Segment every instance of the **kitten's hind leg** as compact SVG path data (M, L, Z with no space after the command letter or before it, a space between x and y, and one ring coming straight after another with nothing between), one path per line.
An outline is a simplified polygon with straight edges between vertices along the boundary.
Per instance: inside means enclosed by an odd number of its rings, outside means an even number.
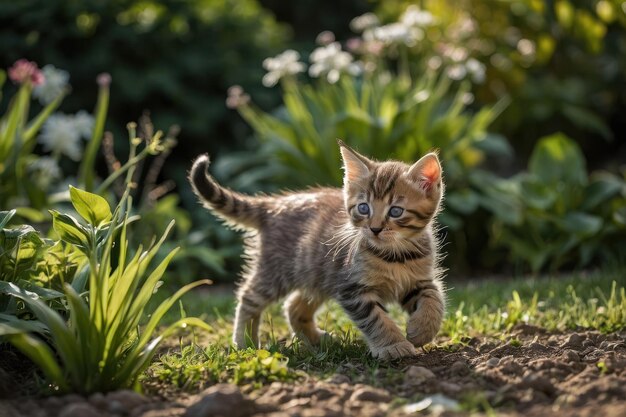
M250 279L240 287L237 296L238 302L236 312L233 335L233 342L239 349L247 347L251 343L255 348L259 348L259 328L261 315L264 310L275 299L270 294L266 294L259 291L259 286L255 284L255 279Z
M318 328L315 322L314 315L322 301L318 298L311 298L305 297L299 290L292 293L287 299L284 304L284 310L293 333L298 335L302 335L308 339L312 344L319 344L320 340L326 333Z
M431 342L437 334L441 326L444 317L445 309L445 297L439 281L427 281L420 283L412 290L407 293L401 301L402 306L410 315L407 321L407 338L414 346L419 347Z

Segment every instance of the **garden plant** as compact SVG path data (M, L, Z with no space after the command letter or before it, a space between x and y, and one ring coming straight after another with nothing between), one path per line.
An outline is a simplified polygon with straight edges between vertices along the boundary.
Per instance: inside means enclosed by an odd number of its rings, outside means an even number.
M0 58L0 100L0 416L116 416L389 415L623 415L626 405L626 177L624 146L626 3L618 0L570 1L352 1L321 8L330 2L298 2L299 7L266 0L74 2L32 0L0 5L0 40L8 46ZM232 346L237 276L243 250L241 240L203 210L186 179L193 155L211 153L211 172L220 183L243 193L265 193L319 186L341 186L343 175L337 139L373 159L413 162L430 151L438 152L446 189L436 231L443 256L446 312L439 334L412 357L389 361L372 358L360 332L337 302L325 302L315 319L328 334L317 346L295 335L277 304L263 313L259 347ZM407 317L397 305L382 306L404 332Z

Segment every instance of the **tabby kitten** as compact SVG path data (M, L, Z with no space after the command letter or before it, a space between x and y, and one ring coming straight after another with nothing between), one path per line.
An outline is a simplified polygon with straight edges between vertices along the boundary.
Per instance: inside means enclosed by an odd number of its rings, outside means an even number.
M258 346L258 331L261 313L271 303L289 294L284 307L292 331L316 344L325 333L315 325L314 314L325 299L334 297L363 333L373 356L382 359L393 359L416 354L414 346L421 346L431 341L439 330L444 314L445 300L438 266L437 241L433 231L434 217L438 211L444 188L440 163L435 153L429 153L411 166L396 161L374 162L339 141L345 174L343 190L338 188L315 188L307 191L272 195L248 196L223 188L207 172L209 158L205 154L196 159L190 173L190 180L195 192L212 212L235 228L248 231L244 279L238 290L233 342L239 347L244 347L250 338ZM388 315L384 305L390 302L398 302L409 315L406 337Z

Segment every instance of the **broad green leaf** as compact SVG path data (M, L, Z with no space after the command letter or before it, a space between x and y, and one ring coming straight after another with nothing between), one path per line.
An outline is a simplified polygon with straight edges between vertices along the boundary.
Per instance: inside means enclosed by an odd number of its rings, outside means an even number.
M479 204L480 200L480 196L475 192L470 189L467 188L460 190L449 193L446 197L445 201L447 206L451 208L457 212L465 215L473 213L477 208Z
M26 219L31 222L37 223L41 223L49 220L45 213L39 210L35 209L31 207L17 207L16 210L16 214L21 217Z
M8 327L0 330L0 336L11 334L15 334L27 332L37 333L44 334L49 331L48 327L41 322L37 320L23 320L16 317L15 315L11 314L0 313L0 323L8 324Z
M31 225L21 225L17 227L9 229L0 229L0 246L5 250L11 250L15 248L18 250L21 248L26 249L28 248L35 249L43 245L43 241L36 230ZM19 245L19 249L15 247Z
M493 155L496 157L509 159L513 157L515 152L508 140L503 135L491 133L487 133L474 143L474 146L488 154Z
M558 194L554 192L553 188L542 182L538 181L532 181L532 178L526 178L526 181L521 181L521 196L525 204L532 208L540 210L546 210L553 206L558 197Z
M569 213L557 223L567 232L580 236L590 236L598 232L602 228L603 220L599 217L580 212Z
M606 140L611 140L613 137L613 133L610 128L603 119L589 110L583 107L571 105L564 105L562 109L563 114L576 126L599 134Z
M562 133L558 133L540 139L533 151L529 163L529 171L543 181L549 183L563 182L584 185L587 179L586 163L583 155L580 149L576 143Z
M88 248L89 244L88 233L83 226L79 224L77 220L71 216L59 212L55 210L49 210L53 218L53 227L55 231L63 241L67 242L82 248Z
M590 210L595 208L599 205L606 202L626 188L626 184L618 178L610 174L606 173L595 176L584 192L584 199L580 208L583 210Z
M70 197L73 205L77 212L89 223L94 226L99 226L103 223L111 220L112 216L110 207L107 201L101 196L70 186Z

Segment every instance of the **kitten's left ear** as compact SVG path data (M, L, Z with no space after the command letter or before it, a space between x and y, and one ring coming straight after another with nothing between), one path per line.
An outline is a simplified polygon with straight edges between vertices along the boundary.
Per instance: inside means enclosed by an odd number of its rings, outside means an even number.
M436 153L431 152L421 158L409 168L407 175L416 182L425 190L428 191L432 189L433 185L437 184L441 181L442 173L442 168Z
M338 139L338 144L339 144L345 172L345 181L355 181L367 177L369 174L373 163L369 159L362 155L361 155L349 147L342 141Z

